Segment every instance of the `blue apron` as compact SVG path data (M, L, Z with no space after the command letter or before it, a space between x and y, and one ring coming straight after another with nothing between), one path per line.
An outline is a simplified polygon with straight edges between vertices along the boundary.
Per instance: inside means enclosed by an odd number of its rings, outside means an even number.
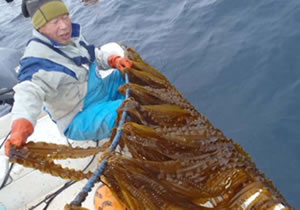
M121 104L123 102L124 98L118 90L119 87L125 83L125 82L120 71L116 69L109 75L103 79L99 74L96 65L94 61L89 70L88 89L87 94L84 99L83 110L77 114L68 127L64 133L67 137L73 140L100 140L104 138L108 138L110 136L112 129L115 125L115 121L117 117L117 113L116 111Z

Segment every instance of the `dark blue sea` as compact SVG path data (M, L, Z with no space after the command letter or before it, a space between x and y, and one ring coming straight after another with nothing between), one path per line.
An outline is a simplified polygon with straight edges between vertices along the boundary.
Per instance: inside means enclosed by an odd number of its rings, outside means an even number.
M81 23L85 37L91 43L99 45L114 41L123 42L137 50L145 60L166 75L185 97L218 128L224 131L225 135L241 145L249 153L259 169L266 174L294 208L300 209L300 69L300 0L150 0L146 1L136 0L102 0L94 6L86 6L78 0L67 0L73 22ZM20 11L20 0L7 4L2 0L0 4L0 44L1 52L0 57L4 55L6 51L13 49L22 52L31 34L32 26L29 19L23 18ZM6 68L0 70L5 72Z

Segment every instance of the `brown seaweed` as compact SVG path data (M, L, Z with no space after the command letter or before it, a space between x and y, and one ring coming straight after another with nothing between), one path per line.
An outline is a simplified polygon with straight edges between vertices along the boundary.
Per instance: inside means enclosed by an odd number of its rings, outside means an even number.
M125 101L119 109L119 118L125 110L128 116L126 122L122 127L122 135L120 144L126 152L109 154L108 167L104 173L106 181L119 198L131 209L205 209L209 208L218 209L272 209L279 206L283 209L292 209L270 180L258 170L248 154L240 146L224 136L223 132L216 128L187 101L165 77L152 67L144 62L140 56L130 48L127 52L127 56L135 61L133 69L126 69L131 78L129 83L119 89L123 94L129 88L131 98ZM145 70L146 74L139 72Z
M76 181L90 178L92 174L92 172L84 173L81 171L77 171L73 169L65 168L64 168L59 164L55 163L50 159L39 155L25 148L19 148L13 147L11 148L10 157L10 161L16 163L20 164L26 167L29 167L37 169L41 171L41 172L48 173L54 176L58 176L63 178L66 179L71 179Z
M119 142L120 150L116 152L109 152L107 148L114 138L118 129L114 129L109 142L102 148L77 149L41 143L27 144L25 148L19 149L13 148L11 160L65 178L77 179L88 178L91 174L63 168L53 163L52 159L59 158L73 158L86 156L104 152L101 156L100 161L104 159L108 160L108 165L102 177L113 192L129 209L273 209L278 206L282 209L293 209L268 178L256 168L248 153L231 139L226 138L221 130L215 128L207 118L196 110L168 80L165 76L143 60L139 54L131 48L127 48L125 55L132 60L134 64L132 68L126 69L122 72L129 75L130 83L126 84L118 89L124 94L128 89L131 97L124 101L118 110L117 126L120 122L122 114L126 112L125 122L121 127L122 134ZM82 208L66 206L71 209ZM47 169L43 166L47 165Z
M109 144L105 144L101 147L95 147L83 148L75 147L75 148L64 145L60 145L47 143L43 142L29 142L21 148L17 148L12 146L10 154L10 161L16 163L20 164L26 167L36 168L42 172L52 174L50 175L61 177L61 178L74 180L76 181L84 179L88 179L92 176L92 172L85 173L80 170L65 168L58 164L53 161L55 159L81 158L97 154L106 150L108 145Z

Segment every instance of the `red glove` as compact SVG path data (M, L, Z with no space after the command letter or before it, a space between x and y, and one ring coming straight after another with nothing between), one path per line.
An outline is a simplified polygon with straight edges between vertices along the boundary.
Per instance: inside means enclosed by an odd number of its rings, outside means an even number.
M109 56L108 60L109 64L112 68L118 68L119 70L123 70L125 68L131 68L133 65L132 61L126 58L124 58L120 56L119 56L111 55L113 56Z
M10 150L11 145L15 145L17 147L21 147L25 144L27 139L33 132L34 128L31 122L25 119L18 119L13 122L12 127L10 138L7 141L5 145L5 153L8 157L9 156Z

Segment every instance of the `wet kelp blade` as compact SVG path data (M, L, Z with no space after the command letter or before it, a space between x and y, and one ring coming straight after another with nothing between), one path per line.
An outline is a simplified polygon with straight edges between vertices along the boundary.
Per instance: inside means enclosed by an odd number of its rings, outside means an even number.
M78 171L74 169L65 168L61 166L62 165L56 163L52 160L43 156L38 155L31 151L26 148L17 148L13 146L12 148L11 146L10 157L10 161L24 166L25 167L29 167L37 169L41 171L42 172L46 173L66 179L70 179L76 181L77 181L90 178L93 172L89 172L85 173L82 171Z
M51 143L39 142L28 142L25 146L26 149L40 156L42 156L51 159L59 159L78 158L82 158L97 154L101 152L104 152L109 147L109 143L107 142L101 147L90 147L86 148L76 147L72 147L65 145L59 145Z
M85 148L75 147L75 148L68 146L64 145L60 145L42 142L29 142L21 148L11 147L10 156L10 161L16 163L23 165L25 167L29 167L37 169L42 172L46 173L66 179L70 179L76 181L90 178L93 172L88 172L86 173L80 170L65 168L61 165L52 161L55 159L59 159L78 158L82 158L97 154L104 151L108 148L109 144L107 143L100 147L91 147Z

